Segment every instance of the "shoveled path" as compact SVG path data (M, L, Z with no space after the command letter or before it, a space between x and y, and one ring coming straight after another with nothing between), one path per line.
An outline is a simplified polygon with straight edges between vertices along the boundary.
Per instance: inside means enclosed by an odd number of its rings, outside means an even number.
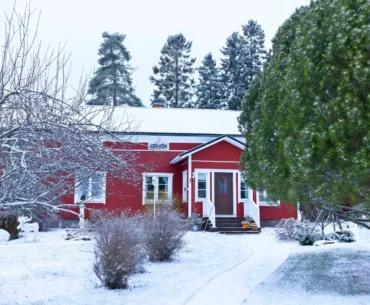
M298 246L294 243L285 243L277 242L274 237L272 229L264 229L260 235L249 235L245 237L250 240L247 244L251 251L249 256L245 257L242 261L210 278L201 286L194 290L184 301L183 305L202 305L206 304L219 305L238 305L244 302L247 295L253 288L282 264L289 255L293 248Z

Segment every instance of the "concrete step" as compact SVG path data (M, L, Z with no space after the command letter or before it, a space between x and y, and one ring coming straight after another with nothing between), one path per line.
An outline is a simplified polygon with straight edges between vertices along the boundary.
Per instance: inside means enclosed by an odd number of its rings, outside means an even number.
M213 232L224 232L224 233L228 232L232 232L251 233L259 233L260 230L256 231L248 230L239 226L240 227L223 227L209 228L208 231Z
M258 234L261 232L259 231L218 231L219 234L235 234L233 235L240 234Z

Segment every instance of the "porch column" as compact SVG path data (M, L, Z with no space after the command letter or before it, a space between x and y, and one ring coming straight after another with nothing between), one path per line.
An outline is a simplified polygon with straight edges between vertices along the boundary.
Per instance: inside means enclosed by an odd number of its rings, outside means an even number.
M191 153L188 157L188 218L190 218L192 214L192 163L192 158Z

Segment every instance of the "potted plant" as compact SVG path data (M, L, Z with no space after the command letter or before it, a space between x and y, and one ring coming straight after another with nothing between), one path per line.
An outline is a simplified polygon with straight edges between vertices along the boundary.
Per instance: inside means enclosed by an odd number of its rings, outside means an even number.
M254 228L255 224L254 220L250 217L248 215L241 223L242 228L249 230L250 229Z
M191 217L190 222L191 222L191 226L193 231L198 231L202 229L203 220L201 216L197 214L193 214Z

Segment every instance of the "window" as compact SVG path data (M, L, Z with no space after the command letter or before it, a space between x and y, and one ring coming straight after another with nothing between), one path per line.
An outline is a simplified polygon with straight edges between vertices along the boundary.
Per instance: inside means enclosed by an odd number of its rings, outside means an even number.
M89 177L76 177L75 199L76 204L81 201L92 202L105 202L105 173L97 173Z
M149 203L153 203L155 199L157 202L169 202L172 198L172 174L165 174L150 173L144 174L143 199L143 204Z
M196 192L197 196L197 200L203 199L207 197L207 177L208 173L202 172L198 172L196 177L197 179L197 184L196 182L197 190Z
M244 177L241 174L240 176L240 191L239 195L240 197L240 201L247 201L249 197L248 186L246 182L245 181Z
M275 202L275 201L270 200L267 195L267 192L265 191L258 191L257 194L258 194L259 204L263 206L275 206L280 205L280 201Z

